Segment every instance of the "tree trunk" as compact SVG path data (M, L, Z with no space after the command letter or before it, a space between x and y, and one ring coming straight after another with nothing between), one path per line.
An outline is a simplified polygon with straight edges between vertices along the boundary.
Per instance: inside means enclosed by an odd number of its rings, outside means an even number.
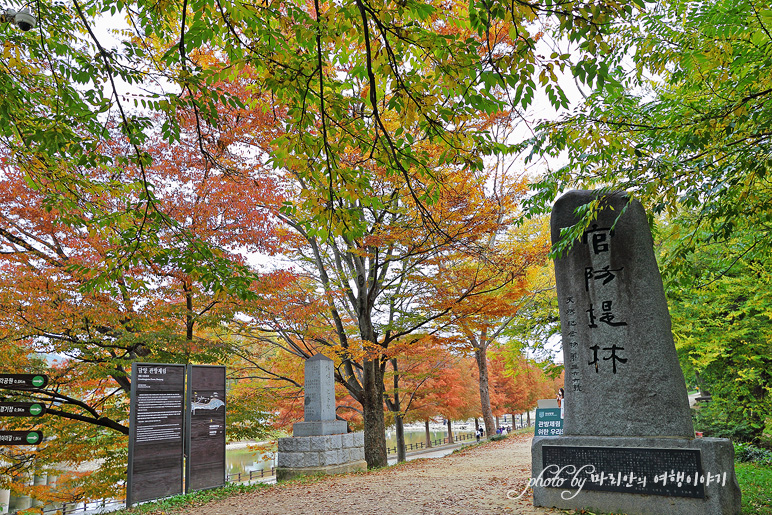
M481 401L481 407L486 433L489 436L495 433L494 421L490 403L487 362L487 347L481 346L475 349L475 359L478 368L480 397Z
M365 359L363 363L363 400L362 404L363 410L365 446L365 459L369 468L384 467L388 465L386 448L385 425L383 402L383 394L384 390L383 375L379 360L371 360Z
M450 444L454 443L452 429L452 422L450 418L448 418L447 421L448 439L448 443Z
M429 419L425 419L425 426L426 442L427 448L431 448L432 447L432 443L430 429L430 423Z
M396 433L396 439L397 461L402 462L406 461L406 446L404 436L404 424L403 415L401 412L401 405L399 391L399 378L400 378L397 358L392 358L391 362L394 372L393 379L394 395L392 400L388 395L384 397L388 409L394 414Z
M406 448L404 434L404 429L403 420L402 416L395 412L395 420L397 443L397 461L402 462L406 461Z
M526 412L527 416L527 422L526 422L528 427L530 427L531 423L530 412L530 410Z

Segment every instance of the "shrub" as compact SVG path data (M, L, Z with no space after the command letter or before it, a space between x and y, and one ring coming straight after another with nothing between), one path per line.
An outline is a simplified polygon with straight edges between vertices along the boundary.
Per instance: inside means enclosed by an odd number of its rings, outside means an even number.
M755 425L747 421L729 417L722 411L718 405L711 402L696 409L692 410L695 431L702 431L705 437L728 438L734 441L757 442L759 435L759 430Z
M772 451L760 448L749 443L744 443L739 442L734 443L735 457L736 461L745 462L752 462L761 465L768 466L772 466Z

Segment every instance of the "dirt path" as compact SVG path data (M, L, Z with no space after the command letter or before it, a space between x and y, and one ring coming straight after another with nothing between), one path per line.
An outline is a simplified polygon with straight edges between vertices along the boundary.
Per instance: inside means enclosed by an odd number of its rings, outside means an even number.
M366 474L350 474L283 483L258 491L233 497L182 512L187 515L338 514L368 515L441 514L487 515L492 514L522 514L531 515L563 512L533 507L530 492L519 499L507 499L508 490L512 498L523 492L530 476L530 437L511 435L508 439L477 446L470 446L461 451L442 458L420 459Z

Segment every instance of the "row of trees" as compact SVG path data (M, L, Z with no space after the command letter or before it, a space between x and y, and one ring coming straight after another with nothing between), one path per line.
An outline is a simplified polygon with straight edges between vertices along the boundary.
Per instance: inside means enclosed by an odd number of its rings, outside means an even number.
M75 3L70 6L42 2L39 8L40 35L8 32L2 105L0 337L9 372L47 369L52 382L34 397L51 407L44 428L50 439L30 455L3 450L8 480L42 467L75 471L83 460L102 463L96 473L61 473L55 492L34 492L40 501L119 496L124 475L130 363L136 361L230 364L234 383L229 400L229 435L235 439L263 437L289 391L296 399L301 360L321 351L336 359L336 379L351 398L343 402L362 413L368 465L386 465L384 405L399 424L413 415L459 417L472 411L465 392L465 412L457 401L473 376L461 356L475 353L482 413L490 433L501 402L489 380L487 350L537 290L531 279L546 260L546 242L535 227L514 228L526 186L523 175L504 163L508 137L519 113L505 106L502 60L520 54L536 59L527 25L535 15L517 12L517 26L485 15L486 6L424 4L339 6L284 3L257 8L238 4L185 3L158 10L141 4ZM93 30L95 15L119 11L129 24L121 49L105 49ZM413 372L427 340L439 355L427 370ZM534 87L529 73L522 75L525 94ZM267 269L253 266L260 257L271 259Z
M336 359L336 379L363 415L368 464L385 465L385 410L409 418L413 351L434 342L456 360L465 352L474 357L482 415L489 432L493 426L490 346L499 339L533 344L533 333L547 337L554 328L554 305L537 295L551 289L543 269L548 249L538 223L521 224L523 208L538 216L559 192L573 186L627 188L664 219L675 242L665 256L673 300L682 300L682 353L716 392L740 375L745 379L731 402L743 406L739 413L762 412L770 403L764 299L750 295L753 278L763 281L768 252L769 87L770 10L756 0L642 3L610 0L581 2L445 2L356 0L349 4L191 0L168 4L99 0L35 3L40 28L25 34L5 25L0 80L0 337L8 372L49 368L54 381L40 398L53 408L46 425L58 441L79 446L79 454L49 444L35 458L38 465L67 463L75 454L106 463L81 486L73 475L71 496L109 495L121 479L131 361L230 362L241 380L233 387L231 434L240 439L264 435L266 418L247 415L249 410L270 414L296 381L301 359L321 351ZM512 132L541 93L556 109L569 106L560 79L569 76L587 97L561 120L534 127L532 140L520 143ZM729 347L705 335L688 300L706 295L725 300L715 318L740 329ZM530 158L560 156L568 162L529 187L515 155L524 149ZM108 48L94 27L106 13L123 20L119 47ZM5 454L10 473L32 466L31 457ZM729 244L733 256L703 254L713 243ZM514 372L518 349L505 352Z

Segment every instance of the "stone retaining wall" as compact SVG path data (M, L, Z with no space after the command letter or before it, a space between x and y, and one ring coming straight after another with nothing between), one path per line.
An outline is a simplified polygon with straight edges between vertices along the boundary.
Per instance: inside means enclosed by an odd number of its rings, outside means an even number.
M317 473L321 472L334 473L361 469L364 463L364 432L329 435L279 438L278 445L277 479L284 479L300 474ZM354 466L345 466L350 464Z

